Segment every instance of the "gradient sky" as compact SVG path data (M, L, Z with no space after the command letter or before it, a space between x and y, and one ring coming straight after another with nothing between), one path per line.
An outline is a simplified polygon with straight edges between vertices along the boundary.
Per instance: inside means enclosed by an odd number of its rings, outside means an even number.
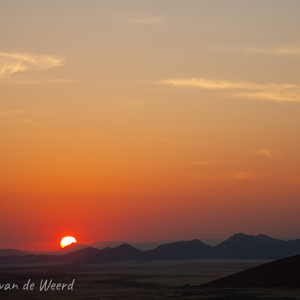
M55 250L62 236L74 235L80 244L99 240L121 240L136 241L165 239L226 238L235 233L264 234L280 238L300 238L300 75L299 0L164 0L118 0L51 0L0 0L0 248Z

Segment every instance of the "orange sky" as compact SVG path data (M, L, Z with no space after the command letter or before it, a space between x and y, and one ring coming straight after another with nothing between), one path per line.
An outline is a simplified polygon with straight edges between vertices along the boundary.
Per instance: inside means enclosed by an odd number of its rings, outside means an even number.
M169 1L56 1L46 2L40 1L0 0L0 145L0 229L0 248L55 250L64 235L74 235L80 244L101 240L117 240L140 241L152 239L226 238L237 232L252 234L262 233L281 238L300 238L300 172L299 136L300 83L299 78L300 42L298 36L300 3L296 1L256 0L242 3L238 0L220 1Z

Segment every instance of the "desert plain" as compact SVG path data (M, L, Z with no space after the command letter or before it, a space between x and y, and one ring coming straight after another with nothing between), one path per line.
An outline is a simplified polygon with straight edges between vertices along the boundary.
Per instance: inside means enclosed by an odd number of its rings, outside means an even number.
M189 260L138 262L137 261L117 262L90 265L84 264L38 264L0 265L0 283L3 287L0 291L0 299L99 299L103 300L110 299L158 299L265 299L290 299L300 299L300 290L288 288L254 288L250 289L232 288L228 289L218 288L204 288L199 285L270 261L266 260L211 259L193 259ZM29 279L35 285L31 291L22 289ZM46 290L39 285L47 280L47 288L50 282L56 284L51 291L51 286ZM7 284L19 286L10 290ZM67 284L63 291L61 288L63 283ZM71 284L75 278L73 285Z

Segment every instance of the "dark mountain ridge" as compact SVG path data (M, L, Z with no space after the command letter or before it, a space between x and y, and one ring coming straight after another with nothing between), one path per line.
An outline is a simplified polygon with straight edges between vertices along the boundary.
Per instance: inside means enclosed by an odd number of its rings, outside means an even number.
M102 250L98 250L100 251L95 255L86 259L78 261L78 262L87 263L101 263L111 261L124 261L137 260L141 260L141 257L142 251L135 248L129 245L124 243L123 245L118 246L114 248L110 248L108 247Z
M24 256L29 254L28 251L23 251L16 249L0 249L0 257L9 256L9 255Z
M272 238L268 236L260 234L256 236L248 235L243 233L235 234L225 241L214 247L216 251L217 256L222 258L245 259L278 259L286 257L295 255L300 253L300 240L294 240L286 241Z
M153 250L149 250L145 252L143 256L145 260L169 260L186 259L207 258L211 258L216 257L215 254L214 247L205 244L199 240L196 239L191 241L186 241L171 243L159 246Z
M108 247L102 250L88 247L74 251L61 255L51 255L43 254L37 255L31 254L19 256L17 255L12 255L0 257L0 264L15 263L54 262L86 263L91 264L98 263L102 263L110 261L125 261L134 260L138 261L159 260L196 259L203 258L223 258L246 259L278 259L295 255L300 253L300 239L287 241L271 238L262 234L255 236L239 233L232 236L225 241L214 247L208 245L198 240L177 242L161 245L152 250L142 251L137 249L130 245L125 243L114 248ZM70 246L69 250L78 248L76 244Z

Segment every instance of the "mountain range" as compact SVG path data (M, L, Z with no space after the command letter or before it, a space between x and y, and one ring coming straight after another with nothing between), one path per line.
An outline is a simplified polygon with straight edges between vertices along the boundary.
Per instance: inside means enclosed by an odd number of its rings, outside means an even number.
M142 251L126 243L113 247L107 247L101 250L93 247L87 247L84 245L73 244L65 248L46 254L34 254L14 249L4 249L0 250L0 264L18 263L55 262L88 263L88 264L101 263L112 261L123 261L134 260L138 261L161 260L195 259L206 258L222 258L245 259L279 259L295 255L300 254L300 239L287 241L276 239L260 234L255 236L239 233L234 235L225 241L213 247L198 240L185 241L169 243L159 246L152 250Z

